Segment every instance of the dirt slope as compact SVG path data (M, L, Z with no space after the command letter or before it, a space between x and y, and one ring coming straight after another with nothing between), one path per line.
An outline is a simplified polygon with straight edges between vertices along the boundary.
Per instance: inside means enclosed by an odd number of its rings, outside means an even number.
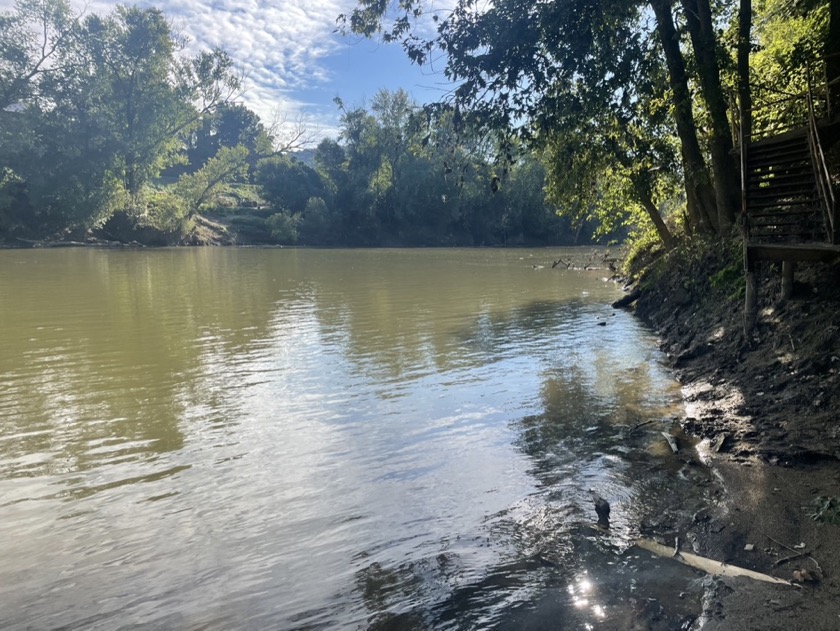
M662 347L683 387L687 413L683 423L685 430L702 438L709 463L719 475L725 492L721 502L683 526L683 533L693 552L797 582L797 588L780 587L744 579L709 579L703 618L693 627L714 630L769 629L840 629L840 499L840 454L840 265L798 266L793 300L779 302L780 271L767 263L761 267L760 315L755 330L747 337L743 327L742 279L737 244L719 244L675 252L659 260L638 284L642 291L635 312L660 332Z

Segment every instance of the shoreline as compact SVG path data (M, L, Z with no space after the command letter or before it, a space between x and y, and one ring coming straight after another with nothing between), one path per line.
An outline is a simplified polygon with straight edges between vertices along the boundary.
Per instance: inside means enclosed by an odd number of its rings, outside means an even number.
M640 281L635 314L658 333L666 364L681 385L686 414L681 423L684 432L699 438L703 462L713 471L722 491L720 499L700 516L695 515L679 527L684 549L706 557L792 581L797 587L772 585L745 578L710 578L698 628L714 631L732 629L840 629L840 523L829 523L833 510L824 511L826 499L840 496L840 419L834 412L840 408L840 298L840 270L824 265L812 266L800 272L793 299L783 303L778 300L779 275L768 264L762 271L760 319L752 336L744 336L741 303L729 284L716 288L708 271L722 270L721 260L704 260L693 266L674 265L651 282Z

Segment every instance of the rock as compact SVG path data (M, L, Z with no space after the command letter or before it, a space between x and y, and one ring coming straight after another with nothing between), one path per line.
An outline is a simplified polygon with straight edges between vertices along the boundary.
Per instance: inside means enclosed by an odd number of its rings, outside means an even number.
M611 509L609 502L603 498L596 495L594 498L595 509L598 516L597 525L608 530L610 526L609 521Z

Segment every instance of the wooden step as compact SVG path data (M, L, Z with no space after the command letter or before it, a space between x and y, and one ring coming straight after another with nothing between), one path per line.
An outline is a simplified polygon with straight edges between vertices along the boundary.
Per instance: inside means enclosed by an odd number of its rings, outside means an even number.
M770 187L752 190L752 189L747 190L747 199L754 201L760 201L768 199L790 199L794 197L801 199L803 198L812 200L819 201L816 195L816 188L812 186L807 187L801 186L797 188L789 187L783 189Z
M821 243L799 244L763 244L747 242L747 257L756 260L764 260L781 261L785 260L808 261L833 261L840 258L840 245L832 245Z
M808 142L805 128L799 128L792 130L788 130L772 136L768 136L759 140L750 143L749 147L761 148L777 146L794 143Z
M818 213L818 206L815 204L810 204L798 202L784 203L753 203L748 205L747 215L752 216L764 213L779 215L794 213L805 215Z
M794 145L782 145L778 147L748 147L747 154L748 163L755 159L760 160L779 157L789 157L793 158L800 157L810 157L810 150L808 144L798 144Z
M777 242L790 239L800 242L817 240L815 241L819 241L819 235L815 232L811 231L805 232L785 232L781 231L777 232L755 231L751 230L749 236L751 240L756 239L762 239L766 242L771 242L774 240Z
M814 174L796 173L789 173L785 174L776 174L762 178L750 178L747 182L747 190L768 189L782 189L788 187L798 187L809 186L815 188L817 184L814 180Z
M786 196L792 194L801 194L799 193L813 194L816 190L816 184L812 181L790 181L783 184L778 184L767 186L758 186L752 185L747 188L748 195L771 196Z
M749 177L765 177L772 174L804 174L813 173L812 163L810 161L798 163L778 163L759 165L749 165L745 173Z
M786 138L767 138L757 142L753 142L747 145L749 151L770 151L795 147L808 146L808 139L806 135L802 134Z
M813 178L813 170L810 162L804 162L800 163L785 163L769 164L758 167L754 166L748 167L747 172L748 177L765 177L772 174L810 174Z
M755 215L750 214L748 218L751 225L760 225L764 226L773 225L795 225L803 228L812 229L814 224L820 223L820 218L814 211L802 214L770 213Z
M815 179L813 173L784 173L778 172L771 174L764 174L760 177L756 176L748 178L748 184L752 186L765 188L770 187L782 187L797 184L802 184L809 183L815 186Z
M807 192L813 192L817 190L817 185L812 179L809 183L807 180L790 180L787 182L776 184L772 184L768 186L760 186L759 183L747 187L747 194L755 193L761 195L767 195L768 193L774 195L784 195L788 193Z
M754 212L750 211L747 216L751 219L755 218L776 217L799 216L815 215L816 216L819 214L816 208L807 208L809 209L793 210L787 210L775 212Z
M811 161L803 161L801 162L777 162L758 165L749 164L746 172L749 174L765 174L782 171L813 171Z

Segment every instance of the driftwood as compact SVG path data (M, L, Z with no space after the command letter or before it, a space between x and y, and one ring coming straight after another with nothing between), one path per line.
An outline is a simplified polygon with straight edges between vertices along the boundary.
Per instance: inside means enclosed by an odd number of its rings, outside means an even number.
M132 241L128 243L112 240L97 239L86 242L69 240L62 241L36 240L27 239L20 237L16 237L17 240L28 245L33 248L59 248L82 247L119 248L128 246L135 247L146 247L137 241Z
M761 533L771 541L793 553L794 555L776 562L774 567L797 558L804 557L810 560L814 565L819 573L820 577L824 575L824 572L819 564L807 550L794 548L764 533Z
M677 561L713 575L731 577L745 577L760 581L789 586L794 586L789 581L751 570L728 564L687 552L675 551L675 549L645 538L638 538L635 543L638 547L665 558L672 558Z
M662 431L664 432L660 432L664 438L665 438L673 452L676 453L680 450L675 438L667 432Z
M651 420L644 421L637 424L630 429L630 433L631 433L647 425L654 423L658 419L649 419Z

